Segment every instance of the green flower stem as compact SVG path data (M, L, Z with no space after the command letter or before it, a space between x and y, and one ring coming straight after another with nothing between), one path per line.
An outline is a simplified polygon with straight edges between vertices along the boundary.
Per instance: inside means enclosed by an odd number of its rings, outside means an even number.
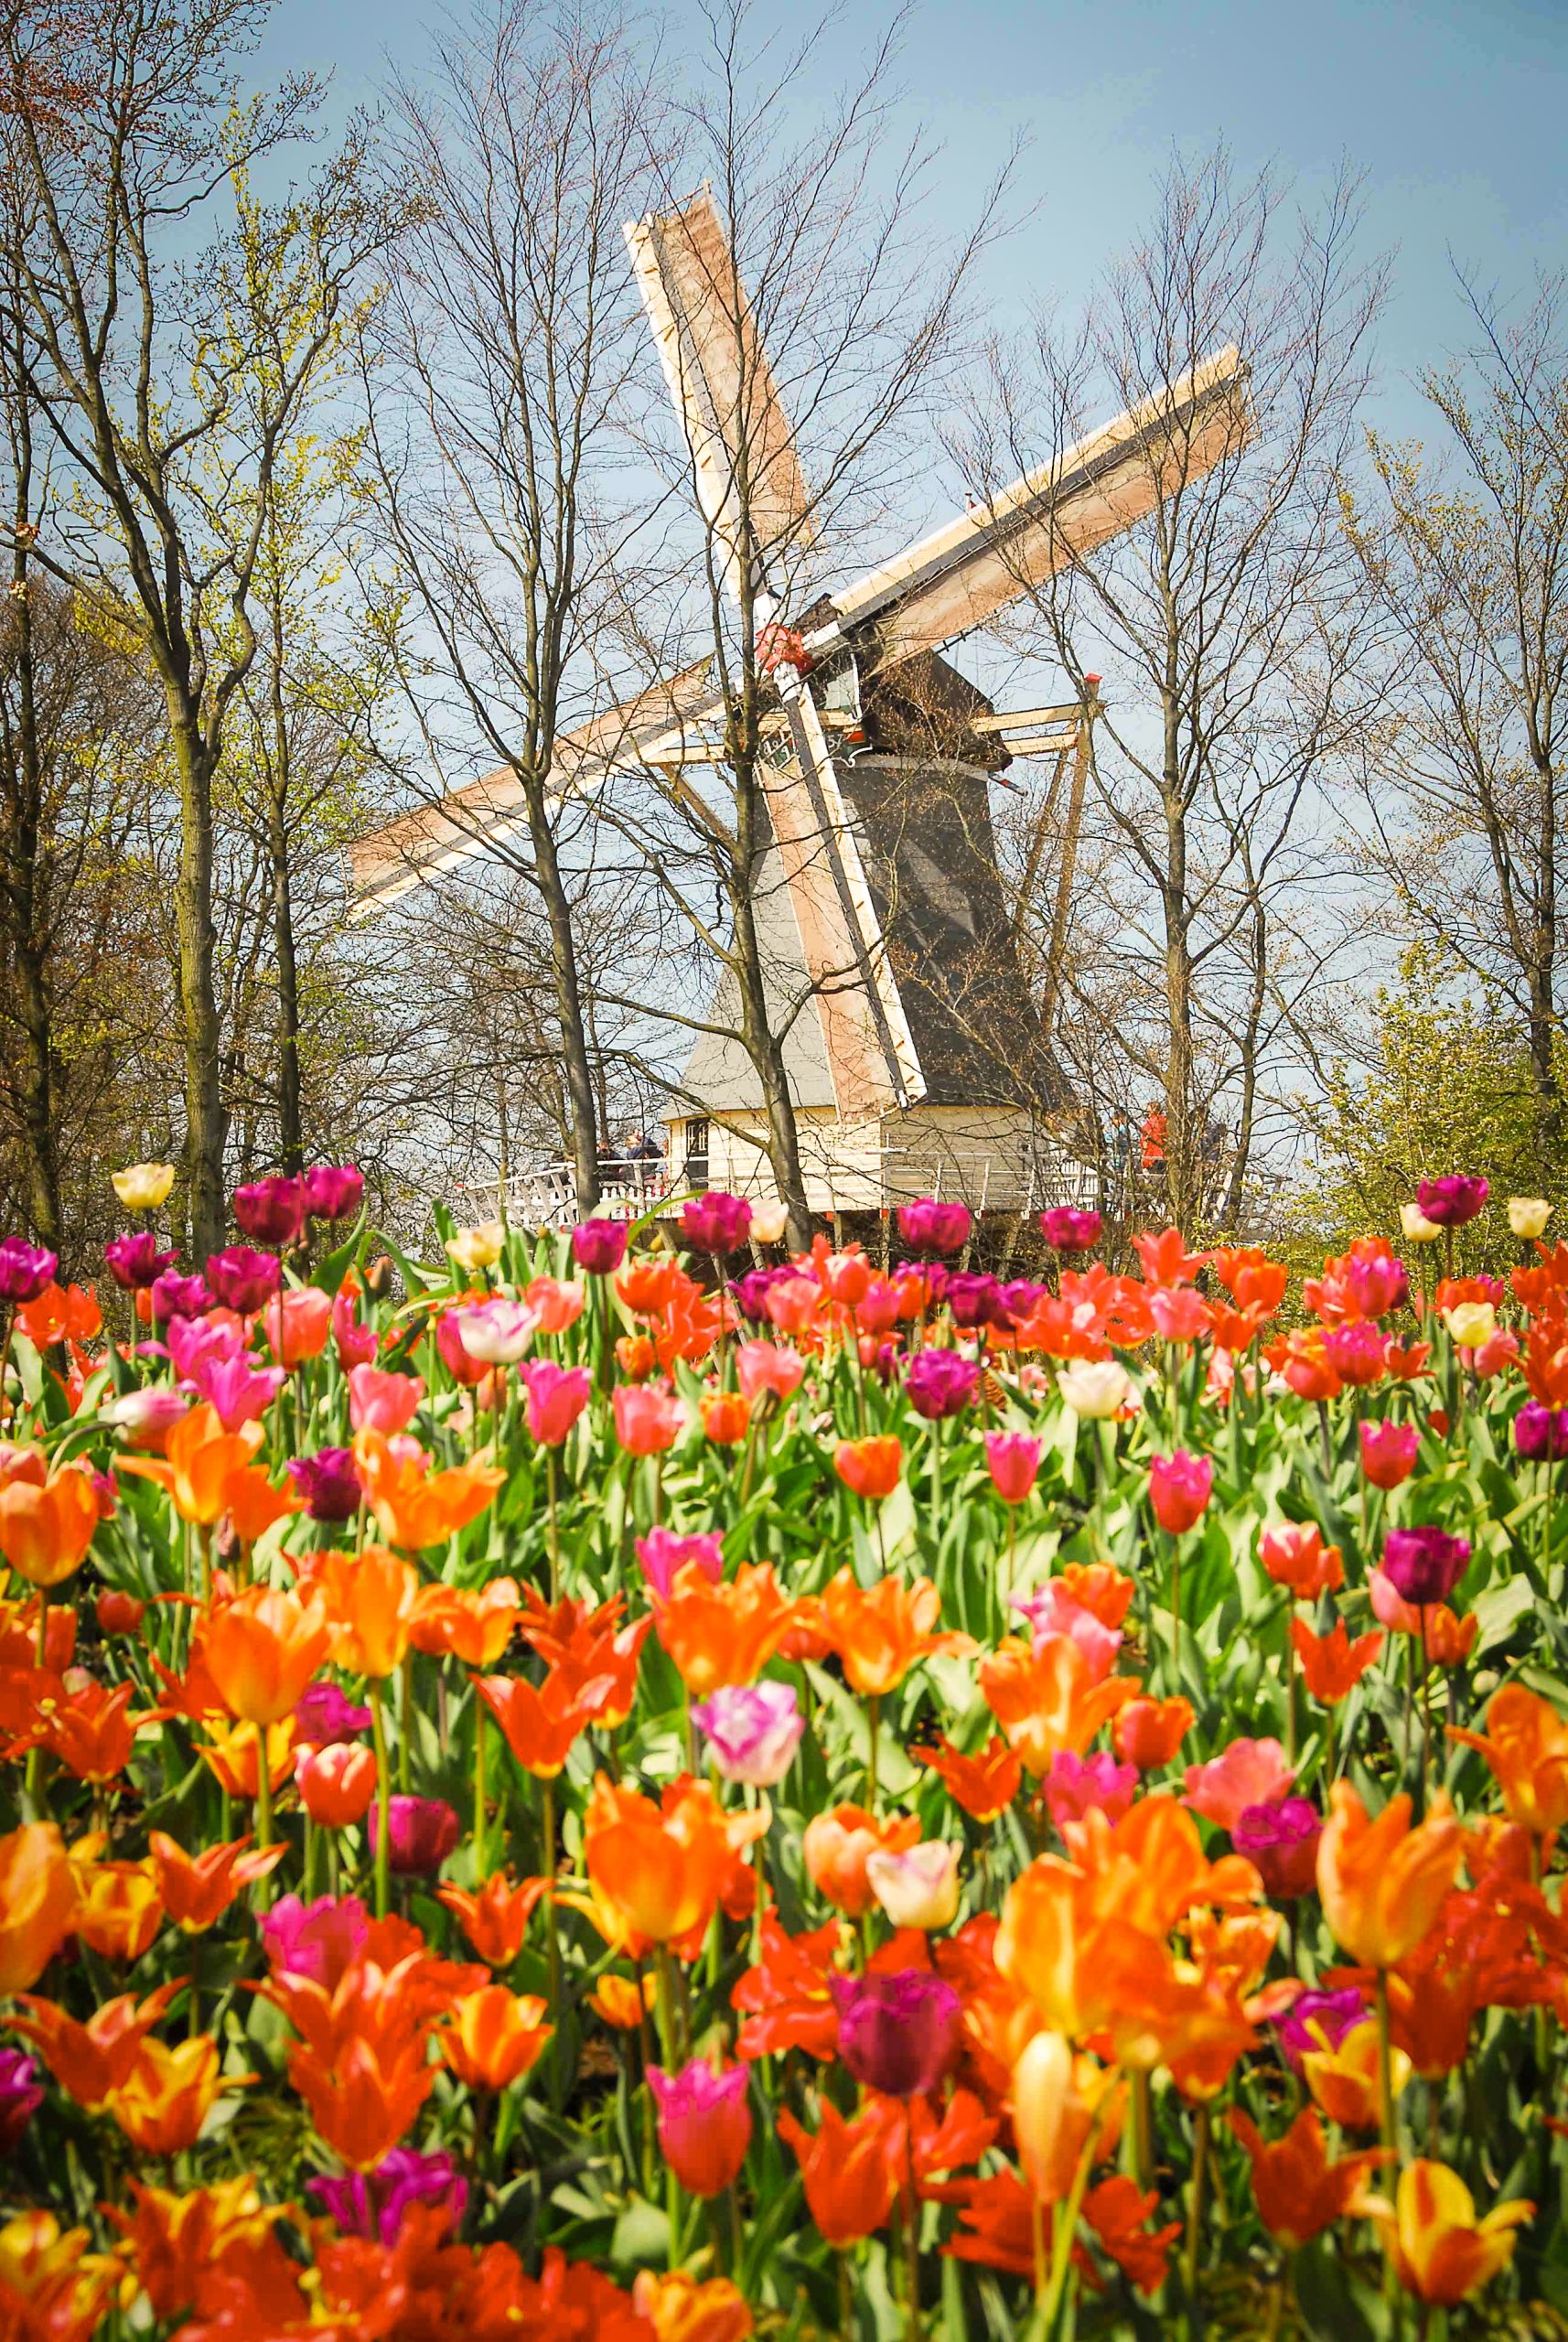
M372 1678L369 1686L374 1750L377 1768L377 1805L378 1829L374 1868L376 1918L386 1918L390 1897L390 1812L391 1781L381 1681Z

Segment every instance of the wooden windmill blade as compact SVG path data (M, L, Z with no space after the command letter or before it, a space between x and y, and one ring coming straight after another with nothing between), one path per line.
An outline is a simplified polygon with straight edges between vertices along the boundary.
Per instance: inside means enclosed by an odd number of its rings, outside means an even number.
M703 512L724 552L727 589L738 600L741 562L748 557L764 565L788 544L807 544L812 540L808 491L789 427L725 229L705 186L680 209L627 223L624 231L641 297L652 328L670 393L688 442Z
M1181 486L1199 479L1252 435L1244 363L1230 346L1138 407L1120 416L832 596L836 622L808 639L808 647L862 628L875 628L884 665L939 647L977 627L1052 574L1144 518Z
M359 919L435 877L498 845L526 823L525 792L517 770L509 766L489 773L429 804L418 807L352 843L350 850L351 919ZM618 771L712 762L714 751L707 734L723 717L723 704L714 700L705 660L659 682L556 739L547 787L553 798L592 791Z

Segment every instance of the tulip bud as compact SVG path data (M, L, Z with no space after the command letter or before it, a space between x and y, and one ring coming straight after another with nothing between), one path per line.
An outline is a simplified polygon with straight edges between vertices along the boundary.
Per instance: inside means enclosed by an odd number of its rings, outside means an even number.
M1434 1241L1443 1233L1440 1226L1427 1218L1416 1203L1402 1203L1400 1207L1401 1230L1405 1242L1423 1243Z
M363 1820L376 1789L376 1761L373 1752L360 1744L338 1742L317 1748L306 1744L295 1753L295 1777L303 1809L311 1821L326 1828L340 1829Z
M753 1203L749 1233L755 1241L764 1244L776 1243L783 1238L788 1225L788 1208L781 1200L774 1199Z
M1550 1202L1546 1198L1512 1197L1508 1199L1507 1210L1510 1230L1515 1236L1523 1240L1539 1240L1542 1235L1552 1209Z
M1031 2037L1015 2066L1013 2077L1013 2120L1020 2154L1032 2186L1042 2197L1054 2193L1058 2147L1065 2129L1073 2093L1073 2054L1068 2040L1058 2033L1044 2030Z
M1131 1380L1123 1369L1113 1360L1079 1362L1064 1370L1058 1384L1063 1402L1083 1420L1113 1420L1133 1392Z
M109 1587L100 1594L95 1604L95 1613L100 1628L107 1635L131 1634L141 1623L146 1606L142 1601L122 1589Z

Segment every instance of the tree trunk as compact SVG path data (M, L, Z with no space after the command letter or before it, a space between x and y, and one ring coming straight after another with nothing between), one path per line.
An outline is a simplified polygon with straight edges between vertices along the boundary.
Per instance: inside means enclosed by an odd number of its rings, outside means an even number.
M214 839L211 801L214 759L190 720L171 710L173 747L180 781L181 842L177 896L180 991L186 1074L188 1211L191 1249L198 1262L223 1246L226 1231L224 1163L227 1126L220 1072L220 1026L215 985L216 935L212 915Z
M300 1029L297 965L286 830L281 796L274 790L269 811L269 843L272 864L274 936L278 998L277 1021L279 1138L281 1166L285 1173L295 1174L304 1168L303 1099L299 1047Z
M761 1087L768 1128L767 1150L778 1193L788 1209L789 1243L798 1251L810 1245L811 1230L800 1152L798 1127L783 1058L782 1043L771 1031L750 894L746 887L736 887L733 899L733 938L741 1004L742 1039Z
M6 887L13 926L12 944L21 1047L15 1074L25 1155L27 1211L35 1239L59 1252L62 1241L62 1215L53 1086L53 1040L47 946L40 930L44 878L40 867L44 794L36 706L32 618L27 596L27 557L19 543L13 555L12 581L21 590L16 595L17 713ZM27 511L28 484L25 477L18 479L18 510Z
M1541 812L1536 931L1533 940L1532 963L1528 972L1530 1001L1530 1052L1535 1093L1535 1149L1541 1193L1550 1193L1563 1156L1563 1105L1557 1067L1557 1016L1553 994L1557 937L1555 840L1556 812L1555 777L1550 758L1536 753Z
M571 910L561 873L542 780L535 775L523 775L536 876L550 926L552 967L561 1049L565 1069L576 1201L580 1216L591 1215L599 1199L596 1111Z

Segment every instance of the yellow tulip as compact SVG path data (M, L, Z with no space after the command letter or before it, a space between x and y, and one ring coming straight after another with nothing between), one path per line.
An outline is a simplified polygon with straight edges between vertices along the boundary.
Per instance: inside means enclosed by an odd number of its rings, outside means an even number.
M121 1203L130 1209L151 1210L158 1208L167 1199L177 1173L173 1165L148 1162L130 1166L111 1175L113 1187Z
M1547 1199L1539 1198L1509 1197L1507 1209L1510 1231L1523 1241L1541 1238L1552 1208Z
M1399 1207L1402 1234L1405 1241L1412 1243L1426 1243L1437 1240L1442 1233L1441 1226L1430 1220L1415 1203L1403 1203Z
M460 1267L469 1273L492 1266L499 1261L504 1245L506 1232L502 1222L493 1221L456 1231L448 1241L446 1249Z

